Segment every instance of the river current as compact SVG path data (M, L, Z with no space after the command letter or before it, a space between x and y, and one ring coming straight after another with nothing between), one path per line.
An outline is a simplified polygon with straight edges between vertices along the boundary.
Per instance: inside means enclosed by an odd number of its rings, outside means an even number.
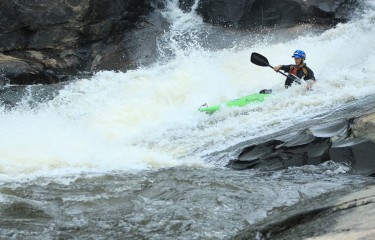
M64 85L52 86L31 86L17 92L23 98L14 108L0 107L0 239L229 239L245 227L298 202L325 193L344 188L354 188L361 184L374 181L370 177L355 175L350 172L350 166L329 161L319 165L296 167L275 171L248 170L236 171L225 167L231 159L215 157L217 152L227 151L233 146L258 140L263 137L305 125L364 114L374 102L375 84L375 3L370 1L365 1L352 20L327 30L308 25L286 30L266 29L260 32L248 32L224 30L206 25L194 12L184 13L179 10L176 1L171 1L163 14L172 27L158 39L159 59L155 64L126 72L102 71L89 78L78 78ZM284 91L284 77L270 69L251 64L249 59L252 52L257 52L267 57L271 65L292 63L291 55L295 49L303 49L307 54L306 63L313 69L318 80L313 92L296 85ZM240 108L225 108L211 116L197 111L201 103L214 104L271 87L275 93L266 101Z

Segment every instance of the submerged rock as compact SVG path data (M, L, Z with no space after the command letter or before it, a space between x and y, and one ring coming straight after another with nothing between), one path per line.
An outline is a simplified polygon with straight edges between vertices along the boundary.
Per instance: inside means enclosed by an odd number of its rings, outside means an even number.
M234 240L251 239L327 239L374 239L375 233L375 185L359 186L364 189L355 190L349 189L329 193L310 199L301 202L284 210L282 213L270 215L262 221L245 229L232 239Z

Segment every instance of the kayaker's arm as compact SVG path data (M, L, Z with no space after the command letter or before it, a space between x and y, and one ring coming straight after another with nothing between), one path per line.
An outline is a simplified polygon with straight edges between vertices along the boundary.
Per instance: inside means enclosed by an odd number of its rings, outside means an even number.
M314 73L309 67L305 67L307 71L307 76L304 77L304 80L311 80L316 81L314 74Z
M273 67L274 71L278 72L278 70L279 72L282 67L282 65L276 65L278 66Z
M309 67L305 67L307 70L307 76L304 77L304 79L306 83L306 89L308 90L312 90L313 85L316 83L316 79L315 78L314 73Z
M283 72L288 72L290 68L290 65L278 65L272 68L277 72L279 72L281 70L285 71Z

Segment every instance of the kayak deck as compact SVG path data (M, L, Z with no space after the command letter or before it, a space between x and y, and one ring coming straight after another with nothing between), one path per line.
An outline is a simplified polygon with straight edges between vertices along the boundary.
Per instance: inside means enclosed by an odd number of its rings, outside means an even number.
M263 101L266 97L270 95L271 94L258 93L254 93L256 94L253 94L241 97L240 98L228 101L222 104L210 106L201 106L198 110L202 112L207 112L205 113L211 114L219 110L220 110L220 108L224 106L229 107L241 107L249 104L255 102L259 102Z

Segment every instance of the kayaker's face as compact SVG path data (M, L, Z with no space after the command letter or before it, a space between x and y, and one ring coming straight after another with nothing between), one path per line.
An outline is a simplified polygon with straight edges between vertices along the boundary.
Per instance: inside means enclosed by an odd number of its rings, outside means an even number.
M295 62L296 65L300 65L302 62L302 58L294 58Z

